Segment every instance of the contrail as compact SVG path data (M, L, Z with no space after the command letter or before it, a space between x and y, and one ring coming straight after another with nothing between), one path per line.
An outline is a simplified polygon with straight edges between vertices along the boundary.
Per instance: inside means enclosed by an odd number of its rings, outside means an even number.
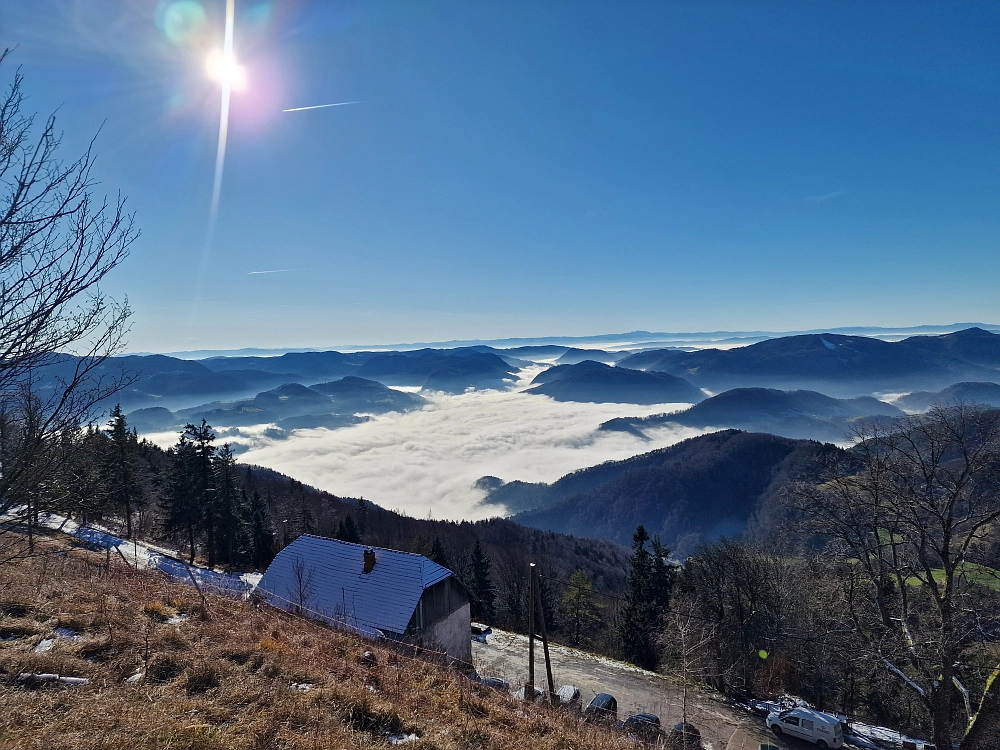
M247 275L252 275L269 274L289 272L299 271L304 269L278 269L274 270L267 270L255 271L247 272Z
M323 108L361 103L361 101L349 101L345 102L341 102L301 107L281 110L283 112L290 112L308 110Z

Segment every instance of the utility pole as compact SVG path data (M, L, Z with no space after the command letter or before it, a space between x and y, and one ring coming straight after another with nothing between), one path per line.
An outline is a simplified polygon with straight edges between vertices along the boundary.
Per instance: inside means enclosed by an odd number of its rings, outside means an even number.
M534 608L535 592L534 563L531 563L529 570L529 591L528 624L529 651L528 662L528 680L524 689L524 699L530 702L534 702L534 634L535 630L534 619L535 606Z
M535 602L537 606L544 654L548 689L548 700L550 704L554 702L555 692L548 646L547 633L544 610L536 565L533 562L530 567L535 597Z

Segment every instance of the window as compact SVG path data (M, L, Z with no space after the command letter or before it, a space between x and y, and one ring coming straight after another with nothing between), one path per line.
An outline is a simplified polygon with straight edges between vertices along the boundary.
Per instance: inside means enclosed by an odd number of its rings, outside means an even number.
M800 722L799 717L793 716L789 716L788 717L784 717L781 721L786 724L794 726L799 726Z
M802 721L802 726L804 729L812 731L814 729L814 725L812 720L804 719Z

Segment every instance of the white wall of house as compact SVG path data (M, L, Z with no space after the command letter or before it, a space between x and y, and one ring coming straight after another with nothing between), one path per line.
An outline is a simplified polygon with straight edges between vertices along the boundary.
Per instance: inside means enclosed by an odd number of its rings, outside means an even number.
M447 616L439 620L425 630L424 639L427 646L432 647L436 646L447 653L452 659L468 663L472 662L471 641L471 606L467 603Z

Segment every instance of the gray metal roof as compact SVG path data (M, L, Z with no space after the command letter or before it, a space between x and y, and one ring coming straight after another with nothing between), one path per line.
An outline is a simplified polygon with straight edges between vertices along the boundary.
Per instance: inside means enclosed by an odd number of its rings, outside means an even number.
M295 570L295 560L302 560L303 579L311 576L310 594L303 605L303 614L367 635L376 636L382 631L403 634L425 589L453 575L451 571L420 555L375 547L376 563L370 574L363 573L363 553L368 546L310 535L302 535L278 553L257 586L256 593L274 606L294 612L300 602L298 580Z

